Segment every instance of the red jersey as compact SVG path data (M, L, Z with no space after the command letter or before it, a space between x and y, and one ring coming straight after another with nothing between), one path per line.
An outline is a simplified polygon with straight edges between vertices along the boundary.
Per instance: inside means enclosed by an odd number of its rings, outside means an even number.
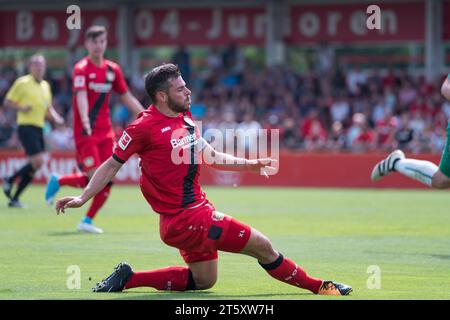
M142 193L155 212L170 215L176 214L186 209L198 206L205 201L206 197L199 184L200 166L198 159L201 159L201 149L203 141L200 133L192 118L190 111L173 118L165 116L154 106L150 104L150 107L139 114L137 119L126 128L114 150L113 158L123 164L135 153L139 154L141 171L140 185Z
M392 136L394 133L397 126L397 122L395 118L391 117L389 120L383 119L378 120L375 125L375 129L378 133L378 139L377 143L381 144L379 145L384 145L390 142L389 140Z
M75 64L73 71L73 90L74 134L75 139L80 138L85 135L79 114L76 96L75 92L83 90L87 91L87 95L89 108L89 118L92 131L92 136L101 138L106 137L114 137L110 118L109 103L111 92L113 91L119 94L123 94L127 92L128 88L119 65L111 61L103 59L101 67L96 66L87 56Z
M374 137L373 132L369 131L364 131L360 133L359 134L355 139L355 142L358 142L368 144L373 142L374 141Z

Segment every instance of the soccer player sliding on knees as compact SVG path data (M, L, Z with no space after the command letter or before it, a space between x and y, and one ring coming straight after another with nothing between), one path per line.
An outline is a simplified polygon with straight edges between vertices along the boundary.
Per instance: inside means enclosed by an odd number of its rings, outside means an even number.
M279 281L323 295L347 295L353 290L350 286L313 277L309 275L298 265L273 248L269 239L262 233L216 210L206 197L199 184L200 158L216 169L253 172L265 175L273 169L269 164L276 160L268 159L244 159L216 151L203 138L190 113L191 93L183 79L177 66L170 64L164 64L155 68L145 76L145 88L154 103L144 111L125 130L111 157L99 167L80 196L60 198L56 203L56 209L58 214L68 208L77 208L83 205L106 185L116 174L124 163L135 153L139 154L141 170L140 187L145 198L152 208L160 217L160 237L167 245L178 248L187 266L173 266L160 269L136 272L126 263L120 263L111 274L93 288L93 292L119 292L123 290L138 287L152 287L158 290L184 291L189 290L204 290L212 287L217 280L218 266L218 250L244 254L255 258L268 274Z
M441 158L439 166L429 161L406 158L402 150L395 150L384 159L377 163L374 167L371 174L371 180L376 181L393 172L397 172L407 177L418 181L430 187L437 189L443 189L450 188L450 120L447 129L447 139ZM442 85L441 90L442 95L448 100L450 100L450 74L449 74Z

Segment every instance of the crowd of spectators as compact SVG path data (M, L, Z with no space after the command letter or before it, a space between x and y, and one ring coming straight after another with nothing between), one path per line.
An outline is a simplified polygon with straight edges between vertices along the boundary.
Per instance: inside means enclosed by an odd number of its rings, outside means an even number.
M443 79L437 79L435 83L427 83L423 75L413 76L403 69L388 68L381 70L374 68L344 67L329 61L335 61L332 52L318 50L317 63L307 72L297 72L288 66L256 69L237 47L231 46L223 50L213 47L201 71L192 70L188 50L181 46L171 58L187 73L186 80L193 93L191 110L195 118L202 121L203 131L214 128L224 132L224 145L241 141L244 147L256 142L237 138L230 129L279 129L280 147L285 149L309 151L342 151L353 152L388 151L397 148L414 153L440 153L445 143L445 129L450 118L450 102L444 100L440 93L440 86ZM70 77L66 76L50 80L54 96L54 105L57 111L65 117L67 125L53 128L49 125L45 128L47 142L51 149L73 149ZM16 149L21 147L16 136L14 111L0 108L0 148ZM131 119L129 112L114 97L111 101L111 114L114 127L118 136ZM18 75L14 70L2 70L0 65L0 97L2 101L9 87ZM139 79L136 75L129 81L132 92L146 106L150 102Z

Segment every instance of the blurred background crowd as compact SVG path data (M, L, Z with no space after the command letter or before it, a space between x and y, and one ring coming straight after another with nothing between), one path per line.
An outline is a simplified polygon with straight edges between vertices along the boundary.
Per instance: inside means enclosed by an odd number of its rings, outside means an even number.
M450 34L447 30L450 1L432 0L411 4L403 0L379 2L386 14L382 31L370 31L355 28L360 13L364 19L361 25L365 28L365 9L366 4L352 1L335 2L335 6L329 6L327 1L305 4L301 1L271 0L259 1L245 0L249 8L242 9L236 0L232 8L217 0L204 9L194 3L181 5L175 1L167 1L171 6L164 10L153 7L135 10L114 1L120 19L115 22L108 10L98 11L89 4L82 6L84 14L90 19L102 13L102 19L110 18L110 23L117 23L135 34L135 46L129 46L123 32L111 32L111 51L107 51L107 58L118 61L118 57L127 55L131 64L121 64L132 92L147 107L150 101L144 90L143 77L146 71L162 62L172 62L179 65L185 80L192 91L192 112L195 118L202 121L204 131L216 127L225 133L227 129L279 129L280 148L296 151L329 151L352 152L386 151L398 148L415 153L440 153L445 143L445 131L450 114L450 102L444 100L439 90L446 75L444 68L446 57L436 57L447 50ZM45 55L50 63L46 79L50 82L54 97L53 102L57 111L65 117L66 125L58 127L46 126L45 130L48 149L53 150L73 150L71 73L74 63L85 55L81 42L70 47L62 29L55 33L51 27L42 29L43 39L39 39L38 26L59 18L63 25L65 17L56 10L34 10L31 17L36 20L36 34L28 41ZM246 17L257 26L258 12L266 12L276 27L263 36L268 40L272 31L276 34L281 24L274 10L281 5L291 10L291 35L277 38L287 48L311 50L300 69L293 59L278 64L260 62L266 58L277 57L276 42L255 39L257 27L244 29L238 22ZM6 64L7 47L0 44L0 95L1 102L15 79L26 72L24 55L17 57L24 43L22 38L12 39L6 32L0 40L11 44L13 52ZM20 149L16 128L14 111L0 107L0 149ZM132 119L128 111L113 94L110 107L113 124L118 136ZM165 20L154 25L152 37L145 24L133 25L123 17L135 14L135 19L161 16ZM215 19L228 15L229 27L214 41L210 38ZM150 52L159 50L155 43L168 49L156 59L145 60L145 53L135 60L133 53L140 50ZM5 20L25 14L15 1L10 1L11 11L0 11ZM337 31L324 27L337 12L344 17ZM437 60L442 64L433 67L437 74L429 81L425 70ZM258 43L259 54L250 54L244 49L253 41ZM51 66L57 62L64 55L63 72L53 72ZM338 50L353 50L349 60L338 59ZM199 61L195 41L208 52ZM364 50L366 62L359 64L355 57ZM318 30L303 22L314 16ZM128 3L142 6L152 4L142 0ZM227 135L224 144L232 143L237 137ZM44 47L50 40L58 44L54 49ZM441 30L439 40L431 36L439 33L426 30ZM205 27L201 24L204 19L212 19ZM403 53L406 63L399 63L399 58ZM55 58L57 49L64 53ZM223 34L226 30L229 34L227 39ZM30 5L29 0L19 0ZM220 7L222 16L216 14ZM207 15L202 10L211 10ZM415 15L418 21L410 20ZM201 31L190 31L194 27ZM350 28L345 27L348 19ZM202 39L193 39L201 35Z
M184 47L177 48L172 57L166 61L178 64L182 70L184 78L193 92L191 109L195 118L202 121L203 129L216 128L224 131L228 129L279 129L281 147L286 149L312 151L330 150L337 151L362 152L400 148L415 153L427 152L440 153L445 143L445 130L447 121L450 117L450 102L441 97L440 88L443 78L433 83L427 83L424 76L412 76L404 69L389 68L384 70L357 67L345 68L334 61L332 52L324 55L319 50L308 71L303 73L294 71L288 66L265 68L257 67L233 45L222 49L214 48L206 59L203 71L194 72L191 66L189 50ZM66 119L66 125L52 128L49 123L45 129L47 144L51 150L70 150L74 148L72 136L72 107L71 76L68 71L65 76L55 79L47 77L52 87L54 97L53 102L56 109ZM15 111L2 108L0 112L0 148L19 149L20 145L15 128ZM126 108L113 96L111 103L112 120L118 136L132 119ZM127 80L131 90L146 107L150 102L143 86L142 75L136 75ZM14 69L2 69L0 73L0 97L2 101L11 84L20 74Z

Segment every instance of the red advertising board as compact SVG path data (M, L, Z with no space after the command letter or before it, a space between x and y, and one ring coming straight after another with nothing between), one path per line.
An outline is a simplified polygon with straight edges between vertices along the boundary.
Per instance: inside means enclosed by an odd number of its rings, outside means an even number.
M196 8L162 9L138 8L134 14L134 26L137 46L162 45L172 45L176 44L195 45L210 45L227 44L233 42L238 44L255 45L264 45L265 33L265 7L252 7L250 8Z
M422 184L404 177L399 174L393 174L376 183L370 181L370 175L373 165L387 155L383 154L355 154L333 153L281 153L279 160L279 172L267 179L263 176L247 173L232 172L216 170L204 165L201 172L201 183L205 185L232 186L312 187L355 188L426 188ZM47 163L36 173L35 182L44 183L47 176L53 173L60 174L68 174L78 171L74 155L70 152L55 152ZM22 152L12 152L0 151L0 177L11 175L16 170L22 166L25 161ZM138 184L140 174L138 164L138 158L135 156L128 161L117 174L115 182L119 184ZM439 155L414 155L413 157L439 163Z
M290 34L286 36L286 40L290 43L308 43L321 41L334 42L344 42L348 43L365 42L423 41L424 37L425 23L425 5L424 1L414 1L398 3L386 2L375 3L380 9L380 14L381 30L374 29L370 30L366 24L367 20L371 14L367 14L367 8L371 3L307 5L294 5L290 8L291 12Z
M82 10L81 15L81 30L69 30L66 24L71 14L66 13L66 8L58 10L22 10L0 11L0 46L62 46L83 45L83 40L84 30L88 27L94 24L101 24L106 26L109 32L108 39L110 45L114 47L117 43L116 31L117 15L117 11L113 9L109 10Z
M45 183L48 177L52 174L64 175L74 173L79 171L75 158L75 154L71 152L53 152L48 160L35 175L34 182L39 183ZM9 176L23 165L26 161L22 152L0 151L0 176L2 177ZM137 157L132 157L122 168L117 175L115 180L117 183L134 184L138 182L140 173L139 170Z
M443 37L444 41L450 41L450 1L448 0L447 0L442 3L443 17L442 16L443 22L443 27L442 31L443 33Z
M354 43L369 42L423 41L425 26L425 1L416 0L409 2L381 2L376 4L380 7L381 29L368 30L366 22L370 15L366 11L369 3L331 4L306 4L290 5L287 16L280 16L278 21L287 22L283 36L288 44L304 44L322 41ZM139 47L146 46L175 45L181 44L190 45L222 45L231 43L262 46L265 44L266 27L266 10L264 5L249 7L220 7L164 8L139 7L133 11L131 21L135 45ZM115 46L117 42L117 24L118 12L117 8L97 10L86 8L81 9L82 30L68 30L66 23L70 15L62 8L58 10L43 10L31 9L0 11L0 46L66 46L74 43L81 45L84 28L92 24L100 22L108 26L110 45ZM443 5L444 13L444 39L450 39L450 1L445 1Z
M249 45L263 45L265 37L265 10L263 6L247 8L201 8L159 9L139 8L134 11L132 19L135 41L136 46L175 45L182 43L192 45L204 45L227 44L232 42ZM75 43L82 46L84 29L95 23L100 23L108 26L110 46L117 45L116 25L118 13L117 9L105 10L81 9L82 27L80 31L67 29L66 22L70 16L63 8L61 10L30 10L0 11L0 46L64 46Z

